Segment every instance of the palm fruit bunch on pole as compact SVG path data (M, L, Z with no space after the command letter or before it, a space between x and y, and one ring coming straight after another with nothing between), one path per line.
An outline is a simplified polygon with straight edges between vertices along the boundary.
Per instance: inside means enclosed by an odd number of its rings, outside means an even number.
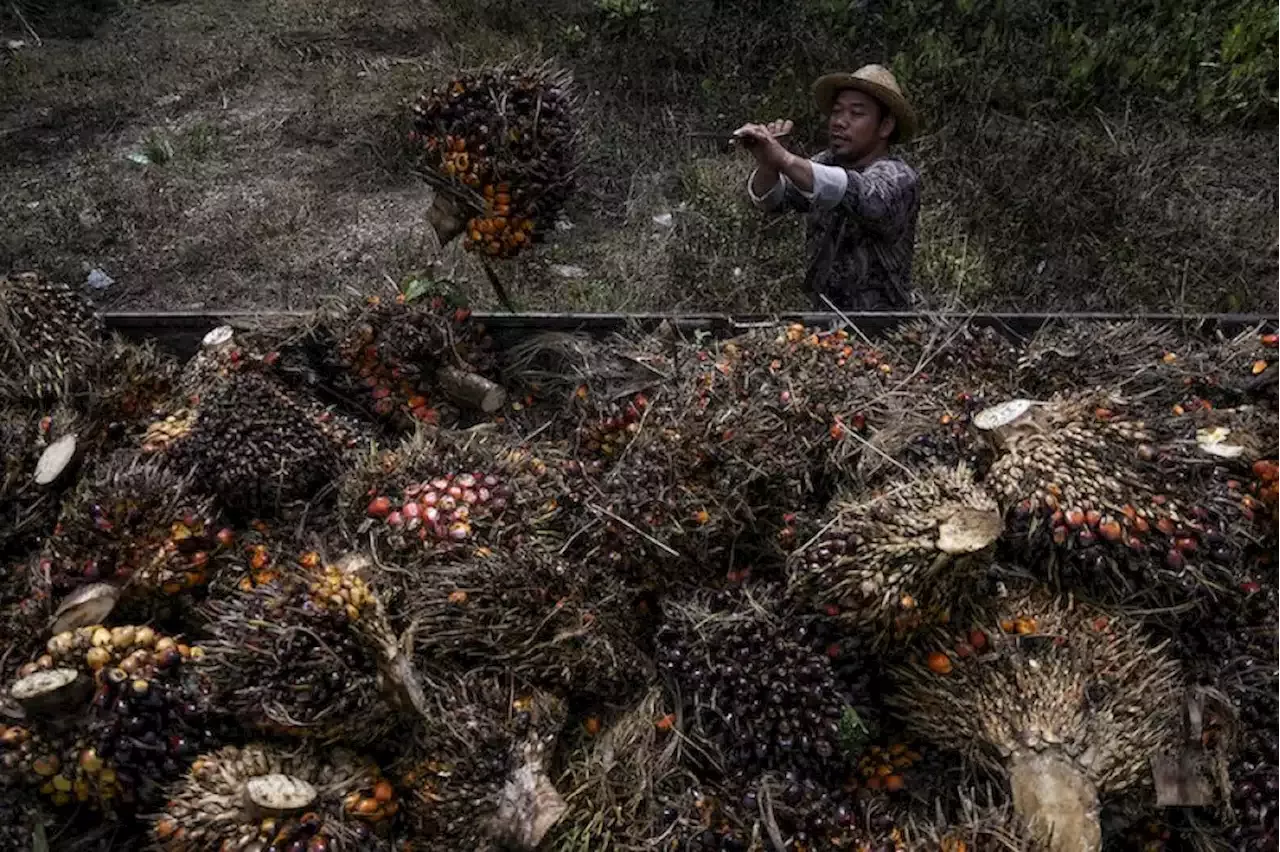
M1166 647L1147 640L1138 622L1053 597L1041 588L1007 593L975 617L975 627L958 639L940 630L936 648L923 660L897 668L898 689L890 701L917 734L942 747L974 753L976 760L1009 776L1014 808L1029 829L1051 850L1100 850L1099 797L1127 791L1149 778L1149 761L1175 751L1181 736L1181 716L1184 687L1181 669ZM975 646L972 638L980 631L984 639Z
M869 706L865 685L858 695L838 681L827 656L811 647L804 626L779 611L775 590L760 586L758 598L751 590L690 597L664 602L662 623L655 640L658 669L674 681L683 705L687 734L695 738L712 757L711 762L730 773L744 773L747 777L769 770L794 771L798 776L823 781L840 778L847 765L842 749L841 723L858 716L855 706Z
M243 746L228 746L198 756L184 778L169 786L163 809L148 816L151 849L161 852L246 852L269 849L285 852L389 852L393 848L389 828L401 805L396 789L374 761L343 748L320 750L311 745L286 747L265 743L250 743Z
M927 622L945 619L951 604L967 584L982 573L1004 525L999 507L965 465L950 468L937 467L921 470L914 478L872 496L838 499L832 517L805 546L792 555L789 594L815 609L831 609L851 631L871 629L878 639L901 639Z
M208 690L202 672L203 650L174 637L161 635L148 626L124 625L111 628L94 625L58 633L48 640L45 652L18 670L18 678L6 686L7 696L23 710L23 721L0 727L0 771L8 780L34 787L56 807L82 805L107 813L133 812L154 800L164 779L176 776L186 761L197 753L208 734L206 728Z
M456 849L483 850L514 849L533 850L563 816L567 807L546 773L566 716L566 706L557 697L506 679L468 678L442 681L432 689L433 711L393 768L402 795L406 828L414 852L451 852Z
M375 295L362 304L350 305L334 312L319 333L323 369L339 392L360 400L365 411L406 431L418 423L432 424L457 422L462 408L489 414L501 408L506 400L503 388L486 377L495 370L492 343L482 325L470 319L469 309L451 306L443 297L406 301L402 295L391 301Z
M98 324L89 303L66 285L52 282L35 273L23 273L0 278L0 351L4 356L5 369L0 381L0 402L50 402L85 390L99 361L102 346Z
M499 434L421 432L408 437L392 449L372 452L360 458L339 484L339 503L344 520L357 540L368 538L378 546L397 553L470 553L479 545L515 551L532 540L557 513L564 490L559 453L555 447L524 445Z
M281 566L278 579L246 591L240 589L206 604L208 671L218 706L244 724L263 732L364 746L374 742L400 721L399 713L421 712L421 687L388 624L378 596L361 575L364 567L359 558L346 558L335 564L325 562L316 550L302 553L295 566Z
M415 663L424 673L441 668L496 675L511 674L528 684L566 694L624 698L640 684L646 661L636 646L644 629L638 604L622 589L609 589L604 579L558 557L529 546L515 554L481 548L473 555L455 560L439 560L410 571L402 582L403 617L413 625ZM403 570L389 571L386 585L395 585Z
M122 608L117 617L150 617L194 591L204 588L229 555L228 531L220 524L211 499L195 493L191 476L182 476L157 462L125 450L103 458L66 499L57 524L44 547L37 569L47 576L55 598L63 604L77 603L67 595L93 585L91 598L102 603L113 594L119 597ZM88 614L67 613L67 618L105 618L111 608L101 611L90 605Z
M1254 499L1240 492L1240 482L1194 449L1194 440L1162 440L1141 421L1132 419L1087 394L1045 403L1016 400L979 412L972 424L986 435L998 453L984 480L1006 511L1008 531L1004 541L1034 565L1043 562L1050 575L1088 588L1091 593L1120 598L1138 595L1158 601L1176 591L1179 600L1236 583L1240 557L1255 535Z
M443 191L462 201L465 210L464 247L496 258L514 257L544 236L574 189L574 171L577 152L576 107L569 72L548 66L522 67L511 65L461 75L421 95L413 107L412 144L419 146L423 162ZM453 235L446 229L442 241Z

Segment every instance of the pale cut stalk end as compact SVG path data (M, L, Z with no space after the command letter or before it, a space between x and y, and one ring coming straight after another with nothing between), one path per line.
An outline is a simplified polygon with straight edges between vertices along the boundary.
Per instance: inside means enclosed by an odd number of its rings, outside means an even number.
M1014 755L1009 767L1011 789L1014 808L1032 834L1047 852L1101 852L1102 846L1097 789L1068 758L1056 752Z

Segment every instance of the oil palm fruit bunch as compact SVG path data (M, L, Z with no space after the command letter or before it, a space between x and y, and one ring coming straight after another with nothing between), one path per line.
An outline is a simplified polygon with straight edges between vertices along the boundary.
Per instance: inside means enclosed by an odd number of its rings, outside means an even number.
M766 587L758 599L750 590L669 601L663 606L663 620L655 640L658 670L674 680L685 708L686 732L705 743L727 771L751 774L767 770L794 770L801 777L823 780L841 776L847 761L841 749L841 724L855 704L866 707L868 695L851 695L836 678L826 655L810 648L805 633L776 608L776 593Z
M565 757L561 774L556 778L557 789L575 792L566 800L569 808L546 842L548 849L604 849L612 843L617 848L639 848L670 825L661 823L661 797L670 790L686 790L689 780L679 762L680 732L664 687L651 685L636 702L604 715L587 715L580 725L565 725L559 749Z
M364 401L364 406L375 416L409 429L416 423L432 424L457 418L459 405L492 411L503 401L501 388L484 377L495 369L492 342L482 325L471 319L469 310L439 296L408 301L402 295L390 300L374 295L362 303L336 310L322 330L324 367L339 391ZM477 400L467 395L468 383L482 387ZM497 403L484 397L486 393L497 396Z
M403 583L404 617L413 624L415 662L422 671L444 668L498 675L511 673L528 683L564 694L626 696L639 685L638 673L645 671L645 659L635 645L644 630L639 609L624 589L608 589L603 576L591 577L584 569L557 556L529 547L515 555L481 547L474 555L456 560L439 560L413 572Z
M748 779L735 779L723 786L697 786L664 810L664 829L655 845L666 852L744 852L758 848L761 839L770 838L771 848L794 852L830 852L851 849L879 852L905 852L901 830L889 814L861 806L848 791L814 782L793 772L771 773Z
M1172 633L1175 644L1202 685L1218 692L1230 705L1222 707L1209 704L1203 714L1204 739L1227 764L1228 795L1231 814L1224 821L1226 838L1232 849L1259 850L1274 847L1277 837L1278 748L1276 730L1280 711L1277 654L1277 600L1274 565L1267 565L1269 578L1252 582L1226 596L1211 613L1178 623Z
M930 421L905 407L891 412L881 399L912 399L929 406L927 395L885 393L902 382L918 382L884 352L851 338L845 330L828 332L794 325L749 333L709 349L700 348L685 354L690 374L683 379L685 397L674 406L683 416L682 429L697 454L694 463L712 463L725 470L725 477L736 486L760 477L793 500L813 492L816 480L831 471L852 474L868 442L890 454L917 423Z
M419 97L413 108L412 144L420 146L424 163L446 186L460 188L468 198L477 198L476 215L467 222L464 246L494 257L513 257L543 236L573 191L576 154L576 109L569 73L548 66L526 67L507 66L461 75Z
M631 583L669 582L683 578L697 583L705 571L725 563L736 545L748 549L738 534L747 531L767 536L771 527L762 519L756 528L743 492L720 492L680 463L689 445L685 434L675 429L655 425L636 436L621 457L608 466L598 460L566 462L563 510L552 522L565 541L566 554L579 561L598 560Z
M951 318L912 321L878 339L879 345L893 358L903 365L918 365L920 380L932 387L938 400L958 402L968 398L979 400L1001 400L1019 392L1021 377L1018 371L1019 358L1025 353L1016 341L994 328Z
M154 460L147 460L126 449L101 459L64 502L57 525L47 541L38 569L49 577L53 593L59 601L81 587L105 583L118 589L122 609L117 616L152 614L155 606L203 588L227 557L226 535L209 498L194 494L191 476L182 476Z
M1272 660L1271 695L1257 704L1242 704L1240 710L1242 726L1245 730L1239 756L1229 769L1232 780L1231 803L1237 821L1227 829L1227 838L1234 848L1251 852L1273 848L1279 835L1277 794L1279 765L1274 722L1277 718L1275 664Z
M1166 327L1138 319L1124 322L1103 324L1066 321L1044 326L1029 339L1018 359L1018 393L1033 397L1046 398L1058 393L1067 393L1089 386L1123 388L1131 395L1142 394L1165 387L1177 387L1167 356L1178 348L1178 337Z
M85 390L101 358L102 344L98 325L89 303L66 285L52 282L37 274L28 272L0 278L0 347L6 366L0 381L0 402L52 402Z
M388 626L379 599L362 576L362 564L354 558L327 564L315 550L300 555L295 566L281 566L278 579L245 591L240 589L206 604L208 668L219 706L244 724L261 731L328 742L344 741L361 747L375 741L397 723L400 708L412 711L421 704L420 687Z
M227 746L198 756L185 776L169 786L164 808L148 817L151 848L171 852L239 852L260 849L277 849L283 852L347 852L351 850L392 850L388 829L401 804L395 788L375 762L343 748L319 750L312 745L286 748L266 743L250 743L244 746Z
M651 392L674 376L673 360L674 348L670 335L659 333L643 335L625 331L602 339L583 333L549 331L531 335L502 349L502 383L511 389L514 400L502 416L528 430L539 429L541 435L557 439L574 437L585 421L599 423L603 432L615 439L639 422Z
M343 516L360 538L369 535L379 544L399 553L432 552L470 552L479 545L512 550L533 538L549 518L555 517L564 489L560 453L555 446L521 444L497 433L482 434L423 431L408 437L392 449L366 453L339 483L339 501Z
M1257 477L1258 485L1258 499L1262 500L1262 504L1270 515L1273 522L1280 522L1280 458L1265 458L1253 463L1253 475Z
M124 625L112 628L94 625L58 633L48 640L45 652L18 670L18 679L7 685L7 695L23 709L24 721L0 727L0 763L7 778L34 787L55 806L84 805L105 812L131 811L154 800L164 779L177 775L188 758L194 757L206 737L207 686L202 673L203 650L146 626Z
M940 631L937 646L924 660L898 667L899 690L890 699L916 734L942 747L959 751L979 746L975 756L986 766L1009 775L1014 807L1029 829L1052 850L1096 850L1100 848L1099 797L1124 792L1149 778L1149 760L1175 748L1181 737L1182 671L1165 646L1148 642L1139 623L1056 598L1041 588L1010 591L992 601L988 612L977 617L981 649L967 640L963 654L952 636Z
M1252 520L1243 511L1249 506L1236 481L1222 465L1206 464L1203 456L1193 460L1174 443L1162 441L1143 422L1100 404L1087 394L1040 404L1018 399L980 412L972 422L991 439L999 454L984 480L1006 511L1009 544L1034 564L1042 562L1049 574L1089 589L1091 593L1122 598L1138 594L1156 599L1175 591L1180 601L1216 585L1232 584L1239 558L1251 537Z
M902 638L928 620L944 618L948 606L967 583L982 572L1004 525L998 506L965 465L952 468L937 467L922 469L914 479L872 495L854 495L836 500L832 519L824 523L816 541L792 558L789 593L815 609L832 608L851 630L870 629L881 639Z
M157 413L164 410L177 389L182 368L176 359L160 351L152 344L138 344L122 339L117 334L104 343L104 360L101 366L101 384L95 396L95 414L114 431L129 434L140 433Z
M990 792L964 787L959 790L960 804L954 813L937 814L929 818L915 818L907 820L903 832L908 848L944 852L1044 852L1046 846L1031 834L1008 803L994 800Z
M84 417L67 404L57 404L48 409L41 406L10 406L0 409L0 450L4 451L0 471L0 560L8 554L18 557L28 545L49 532L57 518L61 491L73 478L84 455L84 448L79 438Z
M261 517L287 511L316 497L323 486L341 475L349 452L367 436L365 427L336 413L300 391L288 388L264 371L238 370L214 382L199 397L199 402L186 433L166 443L165 455L180 468L194 470L197 480L228 509Z
M454 850L534 849L564 814L567 807L547 775L547 767L566 718L566 705L552 695L511 683L511 679L468 678L444 681L432 690L433 712L394 767L398 787L403 791L406 826L415 852L450 852Z

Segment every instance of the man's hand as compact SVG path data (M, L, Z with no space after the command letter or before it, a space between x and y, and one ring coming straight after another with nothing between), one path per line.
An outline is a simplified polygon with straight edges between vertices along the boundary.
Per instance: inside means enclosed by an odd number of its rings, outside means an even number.
M747 123L734 132L734 136L740 138L745 146L751 153L759 166L775 171L781 170L791 155L779 142L778 137L788 134L794 126L791 120L778 119L767 124Z

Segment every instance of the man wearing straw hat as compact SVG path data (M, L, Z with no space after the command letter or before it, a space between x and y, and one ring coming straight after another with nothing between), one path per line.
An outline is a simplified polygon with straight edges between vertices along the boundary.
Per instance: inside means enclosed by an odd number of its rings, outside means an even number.
M828 74L815 81L814 93L818 106L828 118L829 147L809 160L791 153L778 140L793 128L790 120L745 125L734 133L755 158L755 168L748 181L748 194L757 208L773 212L797 212L806 214L808 267L805 282L815 310L868 311L907 310L911 303L911 269L919 204L919 176L912 168L889 152L890 145L910 138L917 128L916 116L889 69L872 64L851 73Z

